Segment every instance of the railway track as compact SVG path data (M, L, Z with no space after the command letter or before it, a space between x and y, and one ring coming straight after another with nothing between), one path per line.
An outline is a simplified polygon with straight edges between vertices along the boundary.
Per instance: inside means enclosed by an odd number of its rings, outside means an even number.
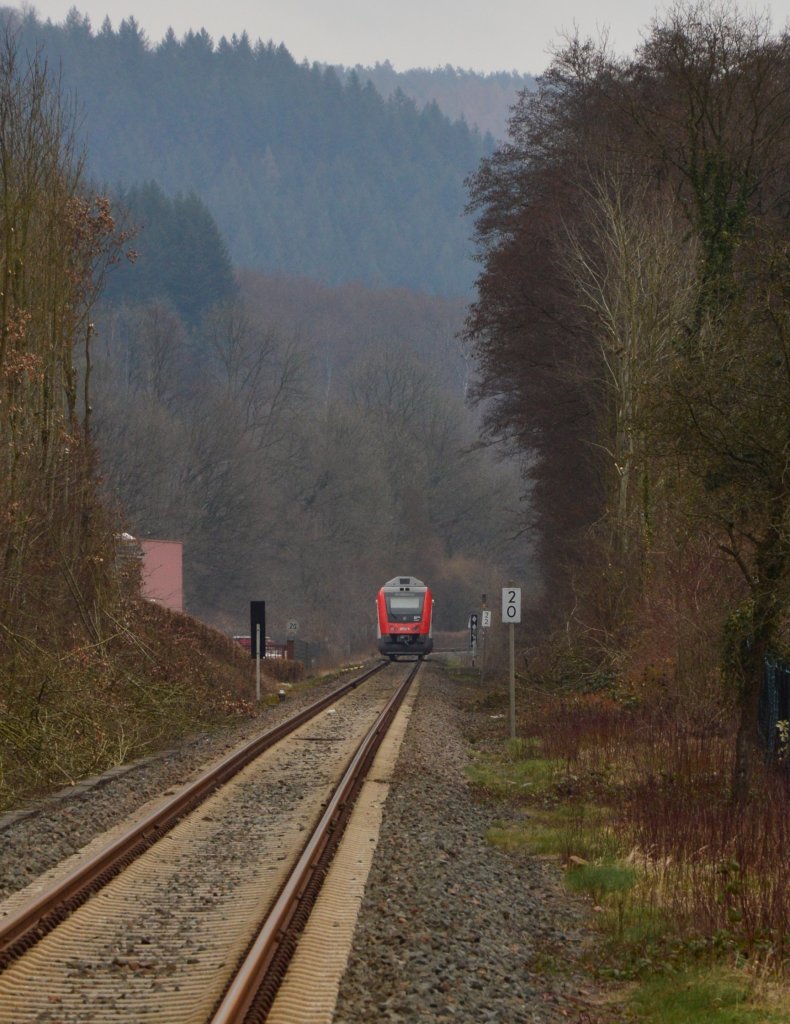
M0 922L0 1023L151 1020L232 1022L265 1019L296 943L294 933L304 926L309 893L319 890L347 813L418 666L393 693L393 676L404 669L380 665L224 760L61 881Z

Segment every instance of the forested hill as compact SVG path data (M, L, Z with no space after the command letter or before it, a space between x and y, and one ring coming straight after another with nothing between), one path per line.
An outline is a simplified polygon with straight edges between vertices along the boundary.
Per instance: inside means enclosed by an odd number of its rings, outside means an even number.
M491 142L462 121L451 121L432 103L421 109L401 92L388 99L354 75L344 82L333 69L296 63L284 45L252 44L246 35L215 44L204 31L179 40L171 33L154 47L131 17L114 30L108 21L95 33L88 19L73 10L61 26L5 8L1 21L11 21L24 48L40 48L52 69L61 68L62 88L77 97L91 175L99 184L126 189L141 181L155 181L167 195L195 192L216 218L236 265L309 276L331 284L355 279L374 285L400 286L441 294L466 294L474 279L465 206L464 178L475 170Z
M449 65L437 68L415 68L402 71L396 70L389 61L369 66L356 65L352 70L339 66L335 68L344 79L355 73L361 82L371 81L384 98L390 98L399 90L417 103L420 108L435 101L444 114L454 119L462 118L471 125L499 140L506 139L509 117L522 92L536 90L535 76L504 71L483 74Z

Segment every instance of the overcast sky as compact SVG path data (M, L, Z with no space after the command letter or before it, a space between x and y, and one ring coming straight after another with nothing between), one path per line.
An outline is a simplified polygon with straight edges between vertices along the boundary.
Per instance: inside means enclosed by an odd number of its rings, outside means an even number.
M369 65L389 59L397 69L450 65L480 71L509 70L537 73L546 67L550 47L559 43L561 33L577 27L583 35L597 35L600 28L608 27L610 41L617 53L630 53L640 40L640 33L666 6L664 0L513 0L81 0L41 0L30 5L41 20L63 21L72 5L89 17L96 32L108 15L116 30L123 18L133 14L153 44L159 41L171 25L179 38L189 29L206 28L215 41L246 30L253 40L283 42L296 59L348 65ZM776 0L770 5L742 5L742 9L770 10L774 28L784 27L790 14L790 0Z

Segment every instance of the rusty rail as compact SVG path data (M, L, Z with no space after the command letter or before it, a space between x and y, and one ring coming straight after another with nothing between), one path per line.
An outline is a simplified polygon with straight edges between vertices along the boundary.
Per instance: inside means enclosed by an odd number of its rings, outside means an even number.
M259 736L208 770L126 832L21 908L0 921L0 972L15 961L168 832L186 815L253 760L280 740L386 666L387 662L380 662L355 679L349 681L286 721Z
M267 1016L297 945L299 933L303 930L350 816L358 793L382 742L421 665L418 661L414 668L392 697L359 746L294 868L213 1015L209 1024L262 1024Z

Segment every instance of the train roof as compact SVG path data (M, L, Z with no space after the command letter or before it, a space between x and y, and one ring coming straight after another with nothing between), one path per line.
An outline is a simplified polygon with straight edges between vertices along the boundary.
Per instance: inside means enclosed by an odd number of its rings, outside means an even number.
M383 589L411 589L422 588L427 589L425 583L416 577L406 576L396 577L385 583Z

